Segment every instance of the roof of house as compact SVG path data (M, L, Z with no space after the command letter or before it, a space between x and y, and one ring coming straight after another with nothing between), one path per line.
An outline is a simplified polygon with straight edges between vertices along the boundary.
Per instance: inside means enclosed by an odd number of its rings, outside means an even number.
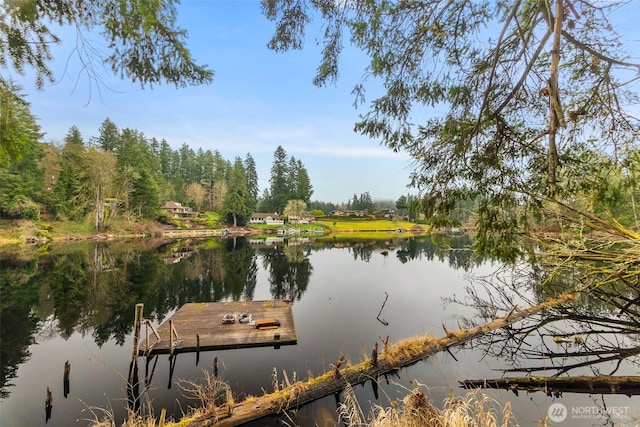
M279 219L282 217L276 213L266 213L256 212L251 215L251 218L258 218L263 219L269 217L271 217L275 219Z
M190 210L191 208L187 206L182 206L181 203L171 201L167 201L162 207L161 205L161 209L186 209Z

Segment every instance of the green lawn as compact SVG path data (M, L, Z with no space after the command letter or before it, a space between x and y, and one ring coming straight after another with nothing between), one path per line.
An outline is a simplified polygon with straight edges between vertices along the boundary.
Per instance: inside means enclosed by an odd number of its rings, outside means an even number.
M395 231L399 229L406 230L413 228L416 224L406 221L393 221L381 219L371 220L354 220L324 219L319 221L316 223L328 228L334 232L370 232L391 231Z

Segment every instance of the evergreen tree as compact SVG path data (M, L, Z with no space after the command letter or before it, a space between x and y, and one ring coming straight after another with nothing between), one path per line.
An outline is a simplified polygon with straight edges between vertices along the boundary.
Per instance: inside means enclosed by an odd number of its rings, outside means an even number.
M260 212L273 212L273 210L271 206L271 197L268 188L264 188L262 195L259 198L257 211Z
M85 213L81 208L82 204L77 199L81 192L80 171L84 164L85 149L83 140L79 129L74 125L68 131L64 139L64 144L61 151L60 173L57 181L54 187L54 192L56 200L55 213L57 217L71 217L76 219L83 218Z
M269 210L281 214L291 194L289 176L290 170L286 152L282 146L278 146L274 153L274 158L271 170L270 183L270 200L268 204Z
M23 206L30 201L41 201L44 188L44 175L39 163L44 155L44 151L39 141L42 135L34 117L30 111L30 105L20 96L18 87L6 88L0 83L0 212L4 213L17 207L17 203ZM23 210L19 209L14 212L22 216Z
M374 209L374 204L371 196L369 192L368 191L364 193L363 192L360 196L359 203L359 209L365 211L370 212Z
M173 176L172 157L172 152L171 148L165 139L162 139L160 143L159 159L160 163L160 167L161 173L165 180L169 180Z
M247 186L249 194L249 205L254 212L257 208L259 190L258 181L258 176L256 168L256 164L253 158L250 153L247 153L246 158L245 156L244 166L247 178Z
M357 194L354 193L353 198L348 200L347 204L347 208L350 209L357 210L361 209L359 200Z
M5 82L0 79L0 167L7 166L15 161L20 161L22 154L28 153L29 149L34 148L42 136L39 127L36 123L35 117L30 113L30 106L21 93L21 87Z
M311 197L313 193L313 188L311 184L309 175L307 170L301 160L297 160L295 167L296 172L295 175L295 191L292 198L304 201L304 202L309 205Z
M322 211L325 215L328 214L333 211L336 210L336 206L334 203L315 200L311 202L308 206L309 210L314 211L314 210L318 210Z
M228 190L224 198L222 209L223 215L232 223L234 227L241 223L247 221L252 211L249 205L250 196L247 186L247 179L242 160L237 156L234 164L230 172L228 186Z
M95 145L105 151L111 152L115 152L117 148L119 141L120 136L119 131L116 125L107 117L103 122L98 130L99 136L94 140Z
M161 171L161 159L155 155L143 133L133 129L126 128L121 131L120 144L117 151L118 167L121 172L128 171L135 173L134 179L128 182L132 185L131 191L121 193L127 198L122 201L127 211L134 213L141 218L151 218L155 217L157 209L161 204L160 197L161 192L159 171ZM126 182L124 176L121 181Z
M179 151L180 167L180 175L185 183L196 182L197 180L197 167L195 159L195 152L185 143L183 143Z

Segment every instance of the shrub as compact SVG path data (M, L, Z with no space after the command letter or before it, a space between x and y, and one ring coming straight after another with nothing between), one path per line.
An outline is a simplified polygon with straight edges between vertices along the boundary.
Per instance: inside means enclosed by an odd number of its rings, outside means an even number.
M40 210L39 206L35 203L31 202L23 207L23 218L35 221L39 221L40 219Z
M38 204L34 202L30 199L24 196L16 196L6 211L9 216L15 218L22 218L37 221L40 219L40 208Z
M160 222L164 224L170 224L171 222L171 216L166 212L162 212L158 215L157 220Z
M35 232L37 237L41 237L43 238L50 239L51 237L51 236L48 230L40 229Z

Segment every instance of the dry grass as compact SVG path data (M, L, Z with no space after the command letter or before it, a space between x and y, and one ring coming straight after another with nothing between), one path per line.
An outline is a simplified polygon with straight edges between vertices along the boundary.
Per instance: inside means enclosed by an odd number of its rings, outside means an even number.
M428 400L426 393L416 390L410 391L400 404L384 408L379 406L375 406L369 419L364 416L352 390L349 385L344 392L344 400L339 409L339 414L342 421L347 427L363 426L374 427L394 427L398 426L411 427L505 427L517 424L513 416L509 402L503 406L496 401L477 391L471 392L462 397L453 397L445 400L442 410L437 408Z
M108 409L92 407L88 408L88 410L92 415L93 418L88 420L91 427L155 427L159 425L154 415L150 405L145 405L145 409L141 411L144 414L138 414L128 408L126 418L121 424L115 420L115 416L112 410Z
M492 427L516 425L508 402L502 408L498 402L477 391L471 392L462 397L452 397L445 400L442 410L435 407L429 400L426 393L416 389L409 391L402 402L392 402L389 407L374 406L369 415L365 415L349 383L343 392L344 400L337 412L334 426L341 422L348 427L479 427ZM89 425L93 427L174 427L198 425L202 422L203 416L210 419L212 414L227 415L229 407L234 403L228 383L204 370L204 376L198 381L180 380L179 385L186 396L198 402L179 421L165 420L164 409L158 418L154 415L149 403L143 405L142 415L129 410L127 418L121 424L117 423L112 411L99 408L88 408L93 417ZM292 419L292 424L284 423L288 425L296 425ZM296 392L288 388L287 392ZM274 395L285 391L279 390Z
M436 344L438 340L436 336L421 335L423 336L410 337L388 346L381 355L390 365L395 366L407 360L410 360L418 356L424 352L425 347Z

